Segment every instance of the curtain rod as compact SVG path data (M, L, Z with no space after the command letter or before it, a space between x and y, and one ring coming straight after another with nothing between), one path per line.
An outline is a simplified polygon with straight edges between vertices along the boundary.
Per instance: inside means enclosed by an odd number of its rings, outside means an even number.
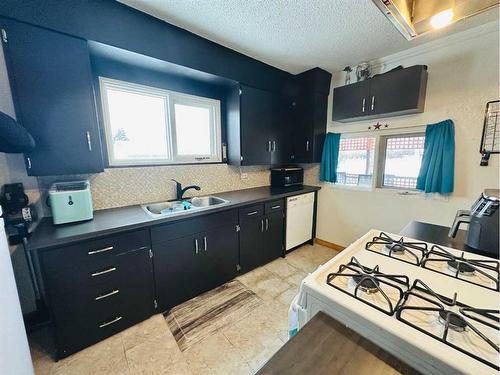
M366 129L356 130L340 131L341 134L349 134L364 133L368 133L387 132L393 130L405 129L420 128L426 127L428 125L420 125L400 126L392 127L388 126L386 127L384 126L389 124L379 124L381 125L380 129L376 129L375 130L374 125L366 125L368 126L364 128ZM331 124L330 128L333 132L337 133L336 128L332 125ZM368 127L372 127L369 130ZM348 125L343 125L346 126Z

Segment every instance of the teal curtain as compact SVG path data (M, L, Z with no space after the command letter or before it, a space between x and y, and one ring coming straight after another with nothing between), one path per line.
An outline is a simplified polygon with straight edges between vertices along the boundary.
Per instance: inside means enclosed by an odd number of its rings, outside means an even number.
M454 125L453 121L449 119L438 123L426 126L424 150L421 167L417 181L416 188L427 193L438 193L445 194L453 192L454 184L454 156L455 152L454 129Z
M327 133L326 136L323 148L322 158L320 168L320 180L323 181L335 183L337 182L337 169L339 153L340 138L341 134L337 133Z

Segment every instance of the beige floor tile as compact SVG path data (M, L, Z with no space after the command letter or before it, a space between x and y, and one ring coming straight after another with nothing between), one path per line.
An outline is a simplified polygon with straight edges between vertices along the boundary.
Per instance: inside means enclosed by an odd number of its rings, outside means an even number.
M172 347L168 345L168 342L159 340L160 341L147 341L134 346L125 352L127 362L132 374L162 374L167 373L173 366L185 361L178 347Z
M308 272L302 270L298 270L296 273L291 276L288 277L285 281L294 286L298 288L300 285L302 281L308 274Z
M128 374L129 371L122 341L121 336L118 334L109 338L79 352L68 357L58 362L54 374L61 375L69 375L73 374L78 375L89 374L93 375L102 374Z
M291 303L293 299L299 292L299 287L293 286L292 287L288 289L282 293L278 296L277 301L281 303L286 306L290 306Z
M250 289L254 292L260 297L264 300L272 300L282 293L286 290L290 288L291 285L287 282L275 276L263 280L259 282Z
M220 331L212 336L194 345L184 352L183 355L185 357L190 369L194 375L217 374L251 374L252 370L236 349Z
M268 270L264 267L259 267L243 275L237 277L237 280L241 281L244 284L251 289L257 285L258 283L270 278L275 277L273 273Z
M150 318L121 332L124 349L127 350L139 344L146 342L155 342L162 341L168 343L171 347L176 346L175 340L168 327L165 319L162 314L156 314Z
M297 270L296 268L291 265L283 258L279 258L264 266L264 268L270 271L280 278L284 279L294 274Z
M260 307L248 317L229 327L224 328L222 331L224 335L229 341L238 351L243 360L247 362L255 372L285 343L280 337L279 329L272 326L271 320L268 314L270 308L265 308L270 304L265 304Z

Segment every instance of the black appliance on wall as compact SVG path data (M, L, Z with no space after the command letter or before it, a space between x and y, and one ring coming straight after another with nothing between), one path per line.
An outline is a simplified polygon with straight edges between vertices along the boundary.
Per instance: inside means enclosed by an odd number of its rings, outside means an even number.
M303 168L297 167L283 167L279 168L271 168L271 187L284 187L299 186L303 185L303 177L304 175Z
M449 232L449 237L455 237L461 223L469 223L465 242L468 246L491 256L498 257L499 253L499 208L500 202L499 195L500 189L486 189L475 202L470 210L459 210L456 215L454 222Z

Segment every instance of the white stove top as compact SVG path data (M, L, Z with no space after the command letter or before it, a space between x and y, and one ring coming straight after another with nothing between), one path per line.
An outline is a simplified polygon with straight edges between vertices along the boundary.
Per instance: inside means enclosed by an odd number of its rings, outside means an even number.
M500 294L497 290L498 273L494 270L495 260L466 252L464 258L487 262L485 269L478 263L473 263L476 271L457 274L449 254L460 258L463 253L457 250L443 247L433 249L433 244L427 244L423 252L418 249L423 245L409 248L417 257L407 251L397 253L398 248L377 243L368 250L364 247L376 237L383 238L378 230L372 230L307 277L302 283L300 303L307 316L303 321L307 321L319 310L326 312L423 373L446 373L497 374L500 357L494 346L499 347L498 314L489 313L494 319L485 319L477 314L466 310L459 311L461 306L454 306L452 300L457 292L457 302L478 309L498 310ZM378 276L375 285L373 279L360 277L353 279L352 275L362 270L361 266L373 269L378 265L378 271L386 276ZM447 318L449 322L446 340L442 340ZM386 232L391 239L400 240L400 236ZM404 237L405 242L422 242ZM425 253L428 259L424 268L420 265L426 258ZM418 278L417 288L410 289ZM426 290L425 286L429 287L437 296ZM445 303L440 296L451 299Z

